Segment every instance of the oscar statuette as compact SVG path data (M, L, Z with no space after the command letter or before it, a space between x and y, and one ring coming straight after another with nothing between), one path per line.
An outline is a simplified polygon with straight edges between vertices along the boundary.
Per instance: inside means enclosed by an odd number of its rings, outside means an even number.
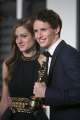
M37 82L41 82L39 83L44 82L46 83L47 77L47 72L46 61L43 61L43 62L38 72L38 78ZM44 98L39 98L41 97L37 98L34 96L31 98L31 103L30 104L32 109L35 110L33 109L38 109L42 108L44 100Z

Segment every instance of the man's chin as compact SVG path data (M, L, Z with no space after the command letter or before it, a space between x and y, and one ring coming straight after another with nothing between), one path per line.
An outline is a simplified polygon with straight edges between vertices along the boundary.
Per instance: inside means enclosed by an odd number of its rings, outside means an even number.
M40 47L45 48L47 46L45 44L39 43Z

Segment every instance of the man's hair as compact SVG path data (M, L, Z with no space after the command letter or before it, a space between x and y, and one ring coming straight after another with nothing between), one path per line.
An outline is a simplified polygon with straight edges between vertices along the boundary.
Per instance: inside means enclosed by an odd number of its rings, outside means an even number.
M36 20L40 20L44 22L48 22L50 24L51 28L56 29L58 27L60 27L60 31L61 31L62 25L62 21L59 15L55 12L53 10L43 9L44 10L40 10L36 15L34 18L34 22Z

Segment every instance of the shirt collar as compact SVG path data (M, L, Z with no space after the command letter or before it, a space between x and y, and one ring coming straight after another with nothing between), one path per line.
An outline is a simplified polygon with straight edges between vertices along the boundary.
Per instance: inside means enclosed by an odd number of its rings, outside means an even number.
M48 48L48 51L52 56L55 50L58 45L62 40L60 38Z

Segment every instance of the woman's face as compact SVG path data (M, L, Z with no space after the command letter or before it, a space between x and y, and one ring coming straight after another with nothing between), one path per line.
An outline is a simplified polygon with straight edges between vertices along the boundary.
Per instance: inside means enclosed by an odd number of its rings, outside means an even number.
M17 26L15 33L15 37L17 46L22 53L25 53L33 46L34 42L32 34L25 28L22 26L18 27Z

